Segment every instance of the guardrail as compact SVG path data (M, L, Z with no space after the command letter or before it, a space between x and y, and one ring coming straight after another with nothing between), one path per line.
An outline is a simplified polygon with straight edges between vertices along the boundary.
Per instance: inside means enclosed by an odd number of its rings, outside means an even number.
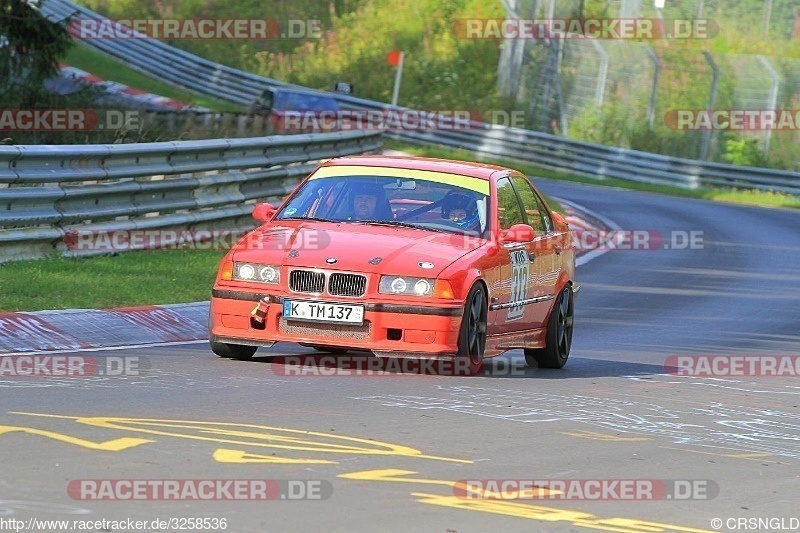
M800 192L800 173L750 167L743 167L685 159L576 141L540 132L475 123L466 131L395 132L388 135L414 143L435 144L469 149L480 155L500 156L529 162L546 168L567 171L593 178L613 177L642 182L664 184L682 187L722 186L736 188L772 190L795 194ZM88 41L84 44L127 63L136 70L179 87L239 104L248 104L267 86L295 86L214 63L156 40L149 39L104 39ZM47 0L42 9L52 20L61 20L72 15L91 18L104 18L94 12L67 0ZM383 103L342 95L334 95L343 108L403 110Z
M64 238L73 232L149 230L164 228L200 229L253 227L250 211L256 201L276 201L288 194L299 180L315 168L320 159L377 151L383 144L380 132L353 131L235 139L106 145L0 146L0 262L39 257L58 251L68 255L87 255L98 251L69 248ZM147 243L130 248L146 248Z

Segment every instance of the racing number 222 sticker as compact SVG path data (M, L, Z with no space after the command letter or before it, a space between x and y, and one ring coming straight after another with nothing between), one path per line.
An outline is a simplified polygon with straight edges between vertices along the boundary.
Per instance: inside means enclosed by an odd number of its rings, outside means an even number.
M511 292L510 303L520 302L508 309L507 321L515 320L521 318L524 313L524 305L522 302L527 298L527 288L529 272L529 263L526 250L525 249L509 251L512 269L511 274Z

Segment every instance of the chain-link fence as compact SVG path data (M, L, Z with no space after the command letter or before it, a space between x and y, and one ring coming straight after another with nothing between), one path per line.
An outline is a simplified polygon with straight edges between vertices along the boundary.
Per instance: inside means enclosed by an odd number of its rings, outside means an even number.
M737 162L732 154L750 150L748 163L800 170L799 124L781 131L759 127L751 130L718 130L696 127L677 129L674 118L678 110L800 110L800 60L756 55L710 53L687 47L677 40L655 39L646 41L568 38L547 40L506 41L499 71L507 73L500 86L501 92L516 97L518 107L528 111L528 127L593 142L706 160ZM751 28L757 26L773 40L800 39L800 7L795 0L754 0L746 3L726 0L665 0L663 9L656 9L653 1L631 0L506 0L508 15L524 18L645 18L668 21L723 18ZM724 31L728 39L737 29L726 24Z

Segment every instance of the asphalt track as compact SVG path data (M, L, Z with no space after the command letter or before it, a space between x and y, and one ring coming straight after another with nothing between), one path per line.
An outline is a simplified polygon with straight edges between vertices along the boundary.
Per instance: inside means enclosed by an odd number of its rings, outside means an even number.
M577 269L582 288L578 299L573 350L566 369L503 373L523 356L516 350L493 362L486 376L472 378L435 376L285 376L268 360L244 362L216 358L204 343L99 352L84 355L126 357L140 365L139 375L80 378L5 378L0 381L0 519L145 520L197 517L227 519L227 531L591 531L761 531L800 528L797 491L800 456L800 393L797 376L689 377L665 373L665 362L671 355L799 355L800 340L800 212L741 207L588 186L541 181L542 191L581 204L625 229L654 230L669 240L670 232L702 231L702 248L609 251ZM326 499L251 501L95 501L70 497L69 483L88 479L252 479L317 481ZM580 499L580 494L523 500L466 499L455 495L456 480L654 480L667 486L694 487L654 501ZM311 353L298 345L275 345L269 354ZM741 518L773 519L770 528L732 521Z

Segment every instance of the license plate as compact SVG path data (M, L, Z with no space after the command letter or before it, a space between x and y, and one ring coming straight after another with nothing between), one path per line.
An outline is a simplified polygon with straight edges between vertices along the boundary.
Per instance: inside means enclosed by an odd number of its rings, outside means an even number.
M328 303L288 300L284 300L283 305L283 316L288 319L328 322L348 323L362 325L364 317L364 306L358 305L332 304Z

